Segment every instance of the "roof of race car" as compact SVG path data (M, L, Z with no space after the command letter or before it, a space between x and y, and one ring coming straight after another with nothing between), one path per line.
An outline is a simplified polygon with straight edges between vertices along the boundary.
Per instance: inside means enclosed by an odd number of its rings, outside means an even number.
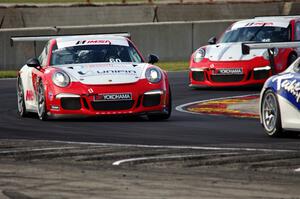
M75 36L67 36L55 38L56 39L58 48L62 48L74 46L83 45L114 45L129 46L128 40L123 36L105 35L77 35Z
M263 26L280 27L285 28L289 26L291 20L295 19L300 18L300 16L270 16L268 17L256 17L252 19L250 19L239 21L233 24L231 28L232 29L236 29L244 27L256 27Z

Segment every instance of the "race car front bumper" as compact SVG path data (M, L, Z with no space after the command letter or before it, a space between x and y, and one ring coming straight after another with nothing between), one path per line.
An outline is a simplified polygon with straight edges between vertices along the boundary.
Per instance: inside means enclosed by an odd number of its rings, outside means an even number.
M137 83L133 84L106 86L87 86L76 84L78 85L71 85L81 89L61 89L54 94L50 91L51 95L48 99L47 108L49 115L85 115L89 116L96 115L113 115L138 114L165 113L167 108L169 95L167 87L164 82L157 84L152 84L147 81L140 81ZM123 97L128 97L125 99L113 99L120 96Z
M241 67L243 73L239 74L216 74L215 71L219 69L213 68L201 68L191 67L189 72L190 87L218 87L235 86L258 85L262 85L266 80L266 79L272 75L271 66L258 66L256 67ZM223 67L230 70L232 68L229 66Z

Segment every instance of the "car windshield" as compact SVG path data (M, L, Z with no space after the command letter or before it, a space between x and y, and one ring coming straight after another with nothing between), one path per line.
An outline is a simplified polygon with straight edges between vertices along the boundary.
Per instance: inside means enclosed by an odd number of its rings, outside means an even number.
M281 42L290 41L290 39L289 28L277 27L263 26L259 26L257 27L244 27L232 30L229 30L225 32L219 40L219 43L244 42L248 41L263 42Z
M62 48L58 48L55 46L52 51L51 61L51 65L77 64L78 63L88 63L111 62L135 62L140 63L144 61L133 46L109 45L82 45L80 46L74 46Z

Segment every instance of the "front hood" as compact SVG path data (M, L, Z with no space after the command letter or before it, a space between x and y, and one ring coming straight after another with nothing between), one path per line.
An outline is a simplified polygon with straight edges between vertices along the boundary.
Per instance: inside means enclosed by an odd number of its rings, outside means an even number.
M263 49L255 49L250 51L250 54L246 55L242 54L241 44L242 43L239 42L235 43L221 43L213 45L210 45L206 46L206 51L205 58L207 58L212 61L244 61L253 59L255 57L259 56L263 56L263 53L267 50Z
M90 85L107 84L124 84L137 82L141 78L145 68L149 64L143 63L89 63L87 64L73 64L56 67L63 70L68 73L71 77L72 81L78 81L84 84Z

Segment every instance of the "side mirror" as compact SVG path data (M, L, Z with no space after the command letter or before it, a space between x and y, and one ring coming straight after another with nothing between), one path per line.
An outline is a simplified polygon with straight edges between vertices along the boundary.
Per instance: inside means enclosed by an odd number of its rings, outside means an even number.
M40 65L40 63L38 59L36 58L30 58L26 63L27 66L30 67L38 68Z
M216 44L217 40L215 36L213 37L211 37L208 41L208 43L212 45L215 44Z
M151 54L148 56L148 63L153 64L158 62L159 61L159 57L155 55Z

